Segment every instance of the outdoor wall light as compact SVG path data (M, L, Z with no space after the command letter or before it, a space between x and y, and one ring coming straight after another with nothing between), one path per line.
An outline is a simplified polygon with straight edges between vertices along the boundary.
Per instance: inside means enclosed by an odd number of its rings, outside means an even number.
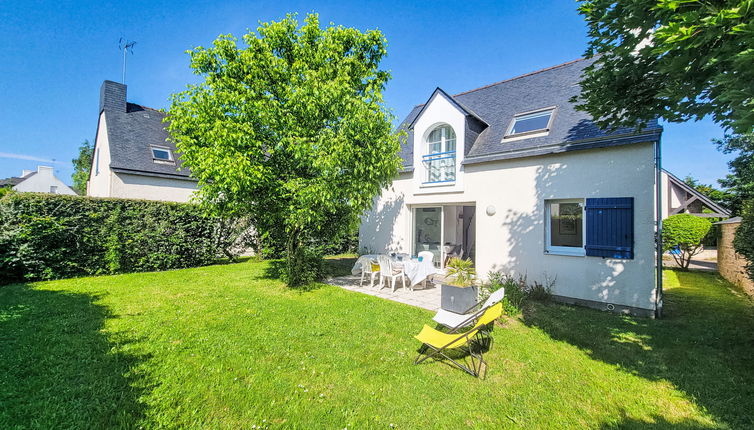
M486 213L488 216L492 216L495 215L496 211L496 210L495 206L491 205L486 208Z

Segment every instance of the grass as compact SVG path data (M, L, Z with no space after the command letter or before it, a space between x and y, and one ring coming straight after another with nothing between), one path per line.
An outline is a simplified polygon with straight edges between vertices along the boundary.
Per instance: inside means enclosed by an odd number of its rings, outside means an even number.
M274 264L251 261L242 263L166 272L86 278L0 287L0 428L304 428L549 428L753 428L751 406L754 402L754 313L751 300L716 276L705 273L666 271L666 319L658 320L632 318L554 304L530 305L520 319L509 319L495 329L487 380L478 380L439 362L411 365L418 346L412 336L432 317L428 311L328 286L302 291L288 290L274 276ZM351 263L341 260L331 266L344 273Z

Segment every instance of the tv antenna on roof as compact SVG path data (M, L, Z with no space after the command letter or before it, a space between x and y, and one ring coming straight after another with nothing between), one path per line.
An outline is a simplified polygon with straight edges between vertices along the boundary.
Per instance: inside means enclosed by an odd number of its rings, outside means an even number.
M137 41L130 41L122 37L119 40L119 50L123 51L122 76L122 83L125 84L127 58L126 54L130 51L131 54L133 54L133 48Z

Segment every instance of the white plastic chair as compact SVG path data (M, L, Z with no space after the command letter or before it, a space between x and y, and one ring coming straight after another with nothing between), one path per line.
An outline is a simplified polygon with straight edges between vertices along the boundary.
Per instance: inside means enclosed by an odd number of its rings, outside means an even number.
M406 289L405 275L403 268L399 269L394 269L392 260L388 256L384 255L380 255L378 259L380 270L380 279L379 288L380 290L383 286L386 278L390 279L391 282L392 292L395 292L395 288L396 278L400 277L402 280L403 288Z
M446 327L450 328L453 332L458 329L471 325L483 314L485 310L503 300L504 296L504 288L501 288L491 294L478 311L470 314L468 312L479 306L481 302L475 305L464 313L460 314L442 309L441 308L433 318L434 321Z
M374 288L375 279L379 273L379 269L373 270L373 265L377 264L375 261L369 258L363 258L361 265L361 276L360 287L363 287L363 285L366 275L369 274L371 279L370 280L370 288Z

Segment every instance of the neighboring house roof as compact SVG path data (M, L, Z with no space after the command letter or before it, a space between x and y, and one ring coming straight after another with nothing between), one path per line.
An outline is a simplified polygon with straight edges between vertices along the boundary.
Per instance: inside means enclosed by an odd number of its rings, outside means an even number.
M100 91L100 113L104 112L110 153L110 168L116 172L162 177L194 181L188 169L182 169L182 162L179 158L175 144L168 140L169 135L166 129L167 124L163 122L166 116L164 112L136 104L127 102L127 87L123 84L107 80L102 83ZM173 154L174 162L155 161L151 150L152 146L170 149Z
M670 183L680 188L693 196L693 200L699 200L702 204L706 206L711 210L715 212L715 215L718 215L726 217L730 216L730 211L712 200L708 197L683 181L665 169L661 169L668 176Z
M486 125L473 141L463 163L467 164L556 153L568 151L659 140L662 129L656 120L651 121L641 130L622 128L609 132L598 127L587 112L577 111L570 99L580 94L579 84L583 70L593 60L580 59L485 86L448 97L455 101L458 107L469 116L477 118ZM551 128L547 136L505 140L503 138L514 116L518 114L556 106ZM404 161L404 169L411 170L413 159L413 147L409 143L413 134L412 126L428 104L415 106L398 128L407 130L409 138L402 146L400 154Z
M175 144L168 140L169 135L166 129L166 125L163 121L166 114L157 110L131 103L127 103L125 112L106 111L106 121L111 160L110 166L112 170L117 172L193 180L188 169L181 169L182 163L178 156ZM155 163L150 146L168 147L174 154L175 163Z
M32 172L25 177L11 177L3 179L0 179L0 187L11 187L15 186L29 177L35 174L36 174L36 172Z

